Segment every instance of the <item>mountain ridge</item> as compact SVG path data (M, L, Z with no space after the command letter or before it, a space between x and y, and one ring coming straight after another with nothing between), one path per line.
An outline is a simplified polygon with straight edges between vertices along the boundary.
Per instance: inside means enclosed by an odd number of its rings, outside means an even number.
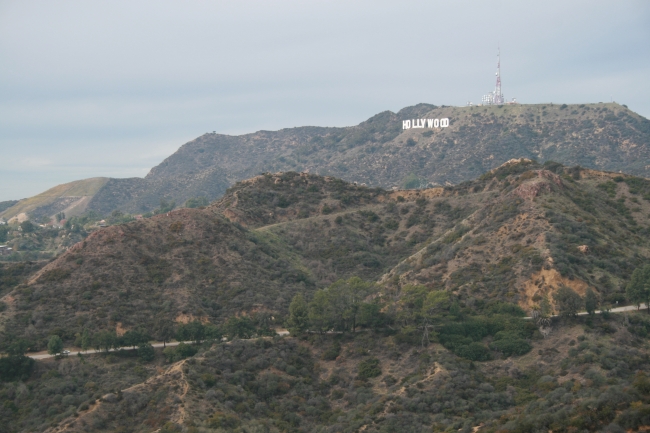
M264 172L303 171L386 188L418 188L461 183L472 179L512 158L529 158L541 161L553 160L566 165L577 165L593 169L619 172L650 178L650 166L644 162L650 160L650 121L616 103L592 104L523 104L496 106L451 107L420 104L396 112L384 111L355 126L343 127L297 127L232 136L212 133L205 134L185 144L149 172L144 178L110 179L89 201L87 208L104 216L115 210L133 214L146 213L158 207L162 199L181 205L191 198L202 196L211 201L220 197L229 186ZM420 118L446 118L450 119L450 127L435 129L402 129L402 120Z

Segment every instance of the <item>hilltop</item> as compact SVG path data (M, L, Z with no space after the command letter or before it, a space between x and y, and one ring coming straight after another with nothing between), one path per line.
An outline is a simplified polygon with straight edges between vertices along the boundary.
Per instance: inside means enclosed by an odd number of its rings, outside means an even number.
M592 169L619 172L642 177L650 177L650 166L643 162L650 160L650 121L615 103L573 105L545 104L460 107L450 107L419 104L396 112L384 111L355 126L345 127L301 127L233 136L211 133L203 135L185 144L148 173L145 178L111 179L93 194L85 209L106 216L116 209L133 214L145 213L158 207L162 198L182 206L189 198L204 197L212 201L222 196L228 187L264 172L296 171L334 177L372 187L413 189L456 184L473 179L513 158L529 158L542 162L553 160L568 166L578 165ZM402 120L417 118L450 118L450 127L436 129L402 129ZM39 214L50 210L32 211Z

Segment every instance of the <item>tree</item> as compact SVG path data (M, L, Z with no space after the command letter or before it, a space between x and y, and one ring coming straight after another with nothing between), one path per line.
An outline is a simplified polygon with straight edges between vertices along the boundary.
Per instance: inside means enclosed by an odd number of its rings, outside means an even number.
M147 343L150 339L149 335L142 331L137 329L133 330L128 330L119 340L120 345L127 347L133 347L135 350L135 347Z
M584 300L571 288L563 285L553 294L553 298L558 308L559 315L566 318L575 316L584 305Z
M320 333L329 331L332 328L330 318L328 312L328 297L325 289L320 289L316 291L312 300L309 304L308 316L311 329Z
M222 340L223 334L221 328L216 325L209 323L205 325L205 332L204 330L205 338L206 340L219 342Z
M547 295L544 295L541 300L540 305L540 311L539 309L542 318L547 318L551 316L553 311L552 306L549 300Z
M325 289L317 291L312 301L309 305L309 323L322 332L332 329L343 331L351 330L354 333L358 324L359 312L364 299L371 293L374 287L374 283L366 282L357 277L353 277L347 280L341 280L337 281Z
M588 288L585 295L585 308L589 315L593 315L598 307L599 305L599 300L595 292L590 288Z
M48 345L48 353L52 355L56 355L61 353L64 349L64 345L62 339L57 335L53 335L49 338Z
M389 325L390 321L390 317L385 313L381 311L382 306L375 302L370 303L363 303L360 307L358 324L367 328L376 329Z
M108 353L117 343L117 337L114 331L105 330L94 334L93 341L94 339L94 345L98 350L102 350Z
M240 318L234 317L229 318L224 327L225 334L230 341L234 338L248 339L254 336L256 330L250 318L244 316Z
M34 231L35 230L35 226L28 220L21 222L20 226L24 234L25 233L30 233Z
M432 291L424 285L407 285L402 290L402 295L400 301L401 307L398 314L398 318L404 330L408 330L421 332L421 343L423 346L429 343L430 339L430 335L433 327L450 308L450 301L448 292L444 291Z
M300 292L299 294L295 295L290 304L289 309L289 318L287 322L288 328L291 334L299 334L305 331L309 328L309 314L308 305Z
M194 320L194 321L184 324L179 325L177 330L176 337L178 341L192 341L198 345L205 337L205 326L198 320Z
M147 362L154 360L155 356L155 352L153 347L151 344L147 343L143 343L139 345L137 350L138 356L142 361Z
M165 317L161 315L155 320L154 325L154 332L157 336L163 343L163 346L166 347L166 342L170 341L174 336L174 330L173 323Z
M196 197L188 199L185 204L185 207L190 208L194 208L206 206L209 204L209 200L206 197L202 196L198 196L200 197Z
M646 265L635 269L631 277L630 281L626 287L626 295L629 301L636 305L640 309L641 303L645 302L647 307L650 303L650 265Z
M91 341L91 336L89 332L85 327L81 335L81 348L84 352L88 350L91 346L92 340Z

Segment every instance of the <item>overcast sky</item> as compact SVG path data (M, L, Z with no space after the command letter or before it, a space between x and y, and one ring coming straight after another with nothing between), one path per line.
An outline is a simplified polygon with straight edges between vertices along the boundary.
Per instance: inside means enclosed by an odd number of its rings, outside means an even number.
M617 101L650 118L650 1L612 1L396 1L137 1L6 1L0 0L0 201L31 196L62 182L97 176L122 177L142 176L184 143L206 132L237 134L305 125L352 126L378 113L424 102L440 105L463 105L494 89L497 44L501 47L503 92L507 100L516 97L520 103L572 103Z

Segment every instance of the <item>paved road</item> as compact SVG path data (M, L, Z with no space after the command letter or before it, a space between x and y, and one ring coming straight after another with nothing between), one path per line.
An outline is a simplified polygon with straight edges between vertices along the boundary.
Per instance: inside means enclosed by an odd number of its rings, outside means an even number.
M26 356L30 357L36 360L41 360L46 359L53 358L57 355L52 355L45 352L37 352L39 353L26 354ZM68 356L75 356L79 354L88 355L100 353L104 353L103 351L99 351L92 349L94 350L82 351L76 350L70 352ZM153 348L173 347L178 345L182 342L177 342L159 343L152 343ZM283 336L289 335L289 331L285 330L279 330L276 335ZM134 347L124 347L117 350L134 350ZM189 344L193 344L193 341L186 341L182 343ZM118 351L115 349L110 349L109 352L113 352Z
M629 311L636 311L638 308L632 305L633 306L626 306L613 308L607 311L610 313L619 313ZM641 304L640 309L643 310L647 309L649 307L645 304ZM577 313L578 316L588 315L587 311ZM594 314L600 314L604 312L601 310L596 310ZM529 316L524 318L525 320L529 320L533 318ZM553 315L550 317L559 317L559 315Z
M636 311L638 308L634 305L630 305L632 306L628 306L612 308L612 309L608 311L611 313L616 313L628 311ZM646 309L649 307L645 304L641 304L640 309ZM580 315L586 315L589 313L585 312L581 312L577 314ZM601 312L603 311L599 310L594 313L598 314L603 313Z

